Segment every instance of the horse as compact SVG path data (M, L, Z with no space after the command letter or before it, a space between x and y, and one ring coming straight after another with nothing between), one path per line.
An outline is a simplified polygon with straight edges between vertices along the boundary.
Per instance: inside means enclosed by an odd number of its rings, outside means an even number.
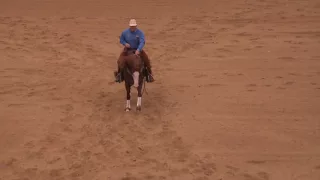
M138 93L136 109L136 111L141 111L142 97L142 89L144 81L145 75L145 70L144 63L142 59L139 55L136 55L134 50L128 50L124 49L125 53L120 56L120 58L124 58L124 69L123 73L124 81L126 92L126 104L125 111L127 112L131 110L131 88L132 86L136 88Z

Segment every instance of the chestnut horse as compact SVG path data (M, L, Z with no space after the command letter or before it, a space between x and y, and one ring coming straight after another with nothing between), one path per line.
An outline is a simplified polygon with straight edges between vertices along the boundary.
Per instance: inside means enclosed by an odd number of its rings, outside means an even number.
M144 64L140 56L134 54L135 52L134 50L130 50L124 49L125 54L124 52L120 57L120 58L124 58L124 62L123 77L124 79L127 96L126 106L125 111L129 111L131 110L131 106L130 102L131 98L131 88L132 86L136 88L138 93L136 111L141 111L142 90L145 75L145 71Z

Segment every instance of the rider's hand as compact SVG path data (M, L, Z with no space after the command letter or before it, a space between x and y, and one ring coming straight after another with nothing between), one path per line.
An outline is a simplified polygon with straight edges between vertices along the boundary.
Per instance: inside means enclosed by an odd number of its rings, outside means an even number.
M130 48L130 44L126 43L125 46L126 48Z
M138 51L137 49L135 52L136 55L139 55L140 53L139 49Z

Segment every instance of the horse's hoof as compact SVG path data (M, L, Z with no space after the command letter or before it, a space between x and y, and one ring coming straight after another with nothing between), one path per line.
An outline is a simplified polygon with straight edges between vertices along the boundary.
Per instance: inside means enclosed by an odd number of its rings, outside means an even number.
M128 112L132 109L131 108L127 108L129 107L125 108L125 111Z
M141 106L137 106L136 109L137 111L141 111Z

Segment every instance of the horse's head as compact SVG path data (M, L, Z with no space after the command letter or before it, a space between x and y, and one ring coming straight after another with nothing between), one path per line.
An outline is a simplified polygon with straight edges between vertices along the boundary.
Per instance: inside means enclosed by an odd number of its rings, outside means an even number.
M139 81L141 78L139 77L142 77L143 64L142 60L140 56L133 54L135 53L126 52L128 53L125 59L127 70L133 78L133 86L137 88L139 85L140 84Z

